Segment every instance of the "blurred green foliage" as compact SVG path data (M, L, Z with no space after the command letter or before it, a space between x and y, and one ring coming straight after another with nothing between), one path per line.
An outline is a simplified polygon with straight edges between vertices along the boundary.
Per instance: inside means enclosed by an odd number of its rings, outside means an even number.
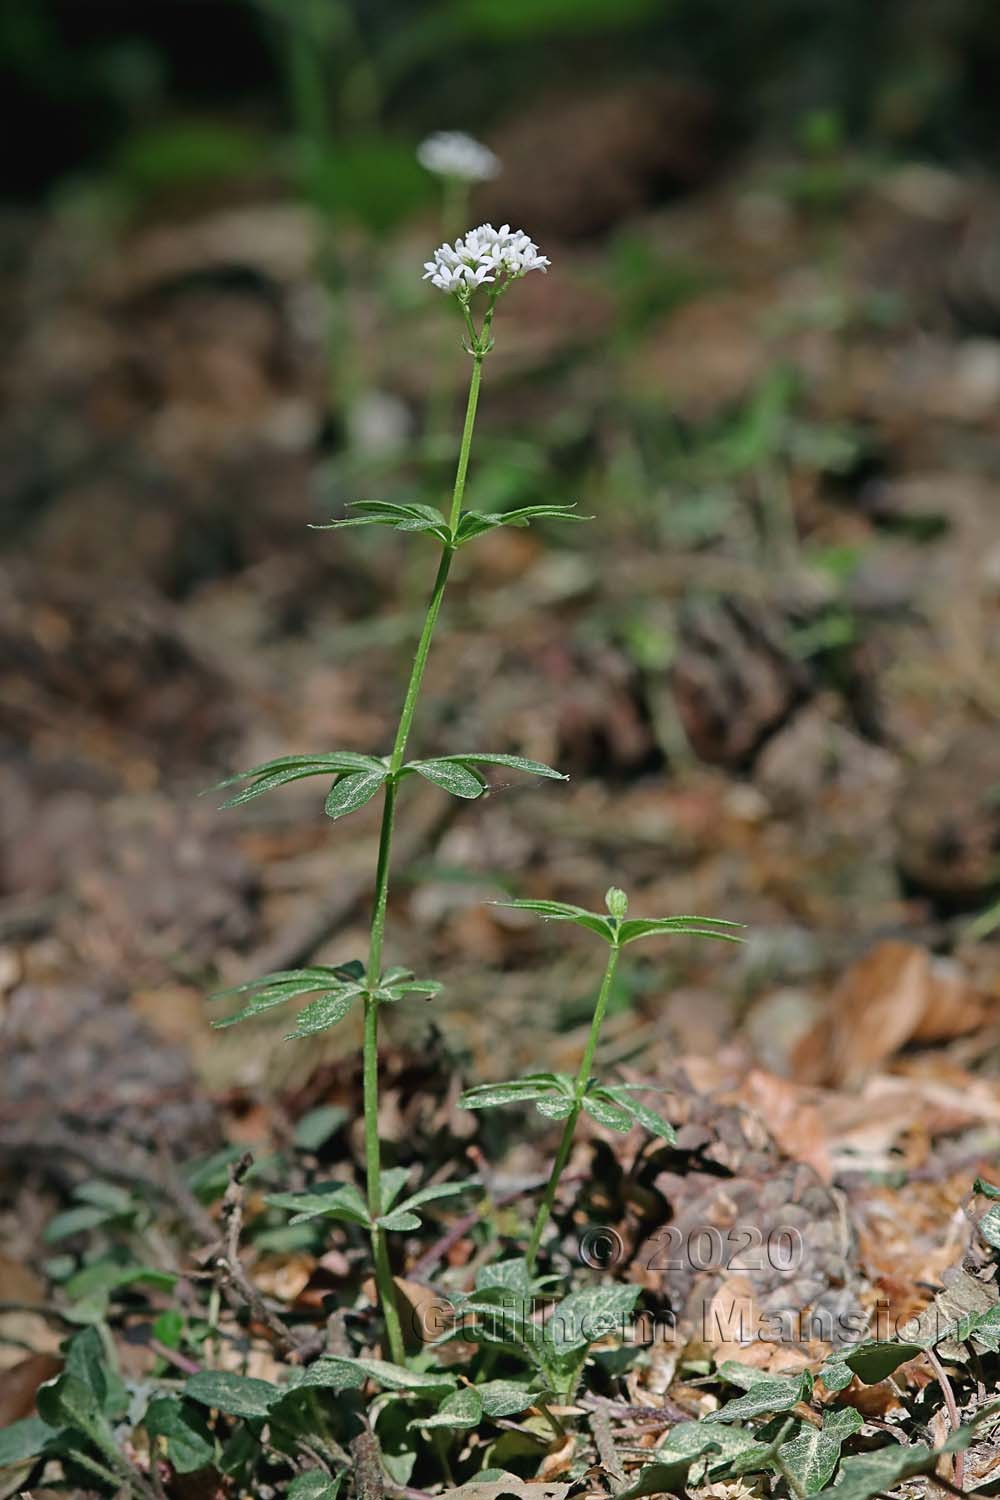
M349 201L364 221L384 227L372 200L394 195L401 206L416 200L416 180L403 171L394 144L376 151L373 136L409 145L429 129L457 125L485 131L494 119L555 86L581 87L654 71L698 80L713 93L734 146L763 133L796 146L807 162L796 193L833 204L852 187L850 144L899 146L957 159L995 155L1000 106L994 82L1000 59L1000 34L991 0L842 0L826 6L807 0L496 0L200 0L196 6L153 0L140 8L126 0L9 0L0 14L0 58L22 147L7 178L8 192L39 193L59 176L112 160L154 189L175 168L181 178L214 175L240 142L180 132L170 147L142 133L209 115L251 125L275 140L290 131L348 140L328 188L334 202ZM141 144L123 153L122 139L138 132Z

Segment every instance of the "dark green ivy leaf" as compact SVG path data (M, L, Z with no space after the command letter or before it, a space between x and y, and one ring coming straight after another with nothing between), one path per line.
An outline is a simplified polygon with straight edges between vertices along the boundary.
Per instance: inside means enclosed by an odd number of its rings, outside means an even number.
M785 1412L807 1398L811 1391L811 1378L806 1371L795 1378L773 1377L754 1382L744 1395L729 1402L717 1411L708 1414L703 1420L707 1422L723 1422L740 1421L755 1416Z
M343 1469L332 1475L318 1469L311 1469L296 1476L289 1485L286 1492L286 1500L336 1500L347 1471Z
M212 1371L201 1371L189 1377L183 1388L183 1394L189 1399L230 1416L249 1418L267 1417L272 1404L284 1394L282 1388L267 1381L230 1372Z
M150 1438L160 1437L166 1441L168 1458L174 1469L181 1474L192 1473L212 1463L215 1451L213 1439L199 1415L185 1408L185 1404L174 1395L153 1398L146 1410L143 1423Z
M409 1428L464 1430L476 1427L480 1422L483 1412L483 1404L477 1388L469 1386L451 1392L443 1401L435 1414L427 1417L418 1417L408 1424Z
M332 1475L318 1469L311 1469L296 1476L289 1485L286 1492L286 1500L336 1500L347 1471L343 1469Z
M844 1389L854 1374L866 1385L877 1384L886 1379L900 1366L923 1352L923 1345L898 1341L869 1341L831 1355L819 1372L826 1389L832 1393Z
M863 1418L857 1410L851 1407L842 1407L824 1411L822 1426L818 1428L808 1423L802 1422L796 1435L778 1447L778 1454L783 1470L789 1474L799 1495L814 1496L824 1490L832 1477L839 1461L843 1444L846 1438L858 1432L863 1425Z
M18 1421L0 1430L0 1469L12 1467L40 1455L51 1439L57 1437L57 1430L40 1418L32 1417Z

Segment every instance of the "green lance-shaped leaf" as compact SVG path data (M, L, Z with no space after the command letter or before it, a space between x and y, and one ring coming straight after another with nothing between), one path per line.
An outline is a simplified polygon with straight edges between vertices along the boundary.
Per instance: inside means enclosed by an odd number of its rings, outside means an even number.
M327 816L336 820L357 810L373 798L388 777L388 770L384 765L376 768L342 775L334 784L327 796L324 807Z
M625 919L629 899L619 888L611 887L606 894L607 913L594 912L570 903L546 900L521 900L492 903L507 908L531 911L546 920L568 921L594 932L612 946L622 947L643 937L657 935L695 935L737 942L742 941L735 931L743 924L708 917L686 916L651 919Z
M223 808L237 807L269 791L306 777L364 773L387 772L386 764L377 757L350 751L337 751L327 753L286 755L229 776L209 789L218 791L245 781L249 784L222 804Z
M381 1174L381 1205L383 1212L388 1212L396 1202L400 1194L406 1186L411 1174L408 1167L388 1167Z
M585 1112L600 1125L621 1133L626 1133L632 1128L634 1117L628 1108L621 1105L605 1090L599 1087L589 1089L583 1096L582 1105Z
M528 526L533 520L552 519L571 521L586 521L594 517L575 514L573 504L540 504L518 508L504 512L483 512L471 510L462 513L455 535L455 546L459 547L479 536L502 526Z
M271 1206L291 1210L293 1214L290 1223L294 1225L320 1217L354 1223L370 1229L371 1223L366 1202L358 1187L351 1183L332 1183L318 1186L308 1192L298 1193L281 1193L269 1195L265 1201Z
M436 759L409 763L405 769L413 771L455 797L471 800L479 798L486 789L486 781L480 774L460 762Z
M451 1182L428 1185L416 1191L401 1202L396 1201L410 1173L407 1168L388 1168L382 1175L381 1183L383 1212L376 1222L380 1227L394 1231L408 1231L420 1227L421 1220L414 1210L426 1203L453 1197L478 1188L481 1184L477 1178L466 1179L462 1182Z
M609 1085L600 1090L624 1110L629 1112L635 1122L643 1126L652 1134L672 1144L677 1140L675 1129L667 1119L644 1103L634 1097L634 1091L643 1089L643 1085Z
M344 1019L358 998L364 991L364 985L356 984L318 996L299 1012L294 1030L286 1034L285 1040L301 1039L326 1031Z
M561 1094L537 1100L535 1106L537 1112L547 1118L557 1120L565 1119L571 1114L575 1106L575 1099Z
M381 1002L394 1003L412 994L419 994L429 999L441 992L442 986L438 981L418 979L409 969L394 967L382 973L372 997Z
M233 1014L215 1021L213 1026L223 1028L251 1018L284 1003L308 994L339 995L351 990L355 995L361 992L364 969L358 960L335 967L315 966L294 970L278 971L215 993L208 998L212 1001L243 996L249 997L246 1004Z
M513 754L469 752L424 760L416 760L406 763L398 773L402 777L416 773L455 796L470 800L476 799L489 789L487 781L476 767L481 766L495 766L549 779L568 780L566 776L543 763Z
M647 936L664 935L692 935L713 938L733 942L743 942L737 931L743 924L720 919L697 916L680 916L660 919L631 919L622 922L618 934L619 945L623 946Z
M494 902L490 904L509 909L528 911L546 920L571 922L595 933L610 944L614 944L616 937L616 927L613 919L569 903L547 900L520 899L510 901Z
M403 503L373 500L361 500L347 503L352 515L331 522L313 525L312 529L334 529L370 525L382 525L405 532L432 534L446 545L451 541L449 526L443 514L433 506L417 502Z
M459 1196L471 1191L477 1191L481 1185L477 1178L469 1178L459 1182L447 1182L425 1186L414 1193L397 1205L395 1212L412 1211L426 1203Z
M526 1075L522 1079L506 1082L477 1085L463 1092L459 1100L460 1106L470 1109L489 1108L511 1103L527 1103L552 1097L565 1097L565 1088L569 1081L556 1073L542 1073Z

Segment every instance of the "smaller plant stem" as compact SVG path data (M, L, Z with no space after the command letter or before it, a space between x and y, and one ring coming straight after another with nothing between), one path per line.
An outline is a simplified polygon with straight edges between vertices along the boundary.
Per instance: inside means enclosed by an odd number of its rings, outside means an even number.
M567 1119L557 1152L548 1186L539 1207L526 1253L528 1272L533 1272L542 1235L552 1212L560 1179L569 1158L576 1126L582 1107L583 1098L590 1079L591 1070L621 950L616 944L610 947L608 959L593 1013L590 1031L582 1060L575 1082L573 1107Z
M367 993L364 998L363 1099L368 1214L373 1224L371 1235L376 1282L392 1361L403 1364L405 1353L385 1232L375 1221L382 1215L381 1160L378 1121L378 1003L373 994L381 973L397 792L397 774L402 766L434 632L444 594L455 548L450 542L444 546L410 672L389 763L389 774L385 785L366 973ZM474 361L453 491L450 525L453 534L460 519L475 420L484 352L477 340L473 347Z

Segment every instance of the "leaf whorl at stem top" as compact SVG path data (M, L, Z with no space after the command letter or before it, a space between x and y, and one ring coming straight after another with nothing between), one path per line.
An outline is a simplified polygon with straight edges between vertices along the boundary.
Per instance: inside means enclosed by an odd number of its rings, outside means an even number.
M722 919L690 915L661 918L624 920L611 912L607 914L590 911L574 904L550 900L519 899L507 901L497 901L490 904L509 909L531 911L545 920L567 921L594 932L614 947L622 947L645 936L664 935L693 935L733 942L743 941L736 932L743 924ZM624 893L612 887L607 894L620 907L622 898L628 904Z

